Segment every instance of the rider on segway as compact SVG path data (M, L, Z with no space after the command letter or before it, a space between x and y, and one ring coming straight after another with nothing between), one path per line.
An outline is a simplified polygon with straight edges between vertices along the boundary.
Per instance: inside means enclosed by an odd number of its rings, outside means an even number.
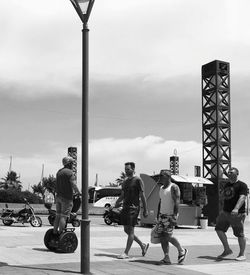
M80 194L80 193L76 184L74 175L72 170L73 166L74 159L71 157L63 157L62 162L64 167L60 169L57 173L56 178L56 189L55 187L56 195L56 216L54 224L53 233L54 235L51 245L57 245L60 235L64 231L66 227L67 219L71 212L73 205L73 194Z

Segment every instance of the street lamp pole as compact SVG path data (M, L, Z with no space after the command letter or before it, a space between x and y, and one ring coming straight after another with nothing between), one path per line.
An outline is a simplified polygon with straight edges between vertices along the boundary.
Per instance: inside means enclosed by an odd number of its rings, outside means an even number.
M81 272L83 274L90 274L90 221L88 215L88 100L89 78L89 30L87 25L88 21L94 2L94 0L70 0L81 20L83 24L82 35L82 208L81 231Z
M81 273L88 274L90 269L89 267L90 259L90 221L88 217L88 85L89 80L88 57L88 40L89 30L86 24L84 22L82 32L82 210L81 233Z

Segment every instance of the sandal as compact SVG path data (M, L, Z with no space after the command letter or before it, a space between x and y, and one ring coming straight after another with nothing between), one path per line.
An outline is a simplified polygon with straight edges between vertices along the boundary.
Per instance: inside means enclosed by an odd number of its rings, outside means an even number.
M149 247L149 243L145 244L143 249L142 250L142 256L145 256Z

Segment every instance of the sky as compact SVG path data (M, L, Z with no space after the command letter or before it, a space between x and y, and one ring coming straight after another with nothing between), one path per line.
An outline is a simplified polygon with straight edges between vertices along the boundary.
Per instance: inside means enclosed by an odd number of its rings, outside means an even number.
M231 124L232 165L240 169L240 179L249 184L250 172L250 149L247 141L250 134L250 70L249 53L250 43L249 16L250 2L246 0L188 0L108 0L104 1L96 0L89 21L89 185L94 185L97 173L99 185L105 185L115 181L123 170L125 161L135 161L137 172L151 175L169 167L169 158L176 148L180 163L180 174L194 176L194 165L202 165L202 141L201 66L214 60L230 62ZM67 148L72 146L78 148L78 185L81 186L81 46L81 22L69 0L0 0L0 119L1 131L0 154L0 178L5 177L10 167L10 157L12 157L12 169L19 175L24 189L30 189L32 185L39 183L44 164L44 176L54 175L62 165L61 160L67 153Z

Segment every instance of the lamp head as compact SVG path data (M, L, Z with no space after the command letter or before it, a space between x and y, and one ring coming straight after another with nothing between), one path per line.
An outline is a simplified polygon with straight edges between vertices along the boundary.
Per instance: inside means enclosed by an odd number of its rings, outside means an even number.
M87 24L92 8L95 0L70 0L75 9L81 20L84 24Z

